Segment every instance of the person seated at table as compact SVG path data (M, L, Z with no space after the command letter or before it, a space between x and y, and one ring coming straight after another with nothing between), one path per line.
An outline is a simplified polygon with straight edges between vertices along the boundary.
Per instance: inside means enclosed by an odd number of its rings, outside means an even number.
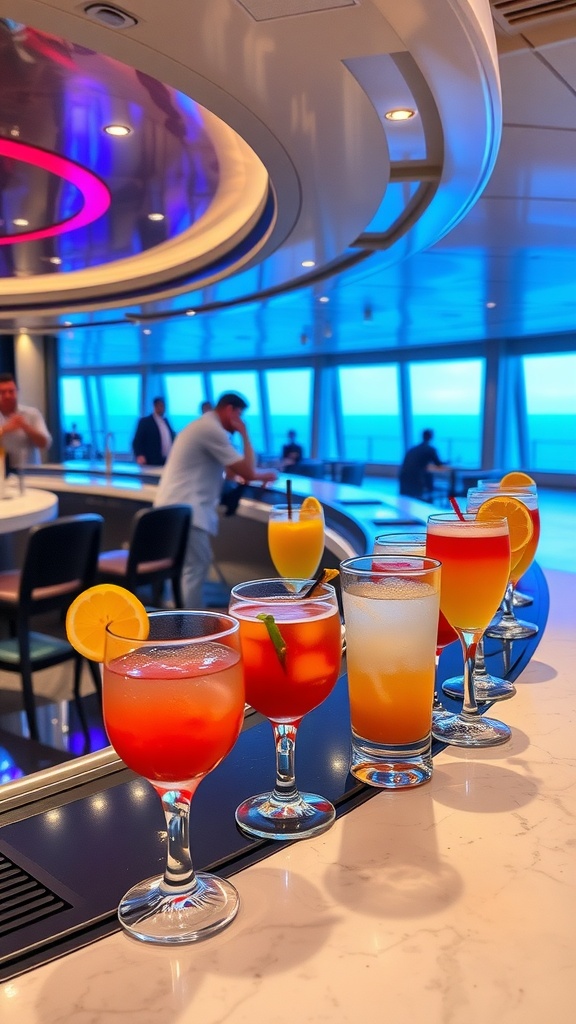
M289 430L287 434L288 439L287 443L283 445L280 466L282 471L288 470L302 460L303 454L302 446L296 442L296 430Z
M433 487L433 472L448 472L450 467L440 459L437 450L431 443L434 435L432 430L426 428L422 434L422 442L408 449L399 471L400 494L414 498L430 501Z

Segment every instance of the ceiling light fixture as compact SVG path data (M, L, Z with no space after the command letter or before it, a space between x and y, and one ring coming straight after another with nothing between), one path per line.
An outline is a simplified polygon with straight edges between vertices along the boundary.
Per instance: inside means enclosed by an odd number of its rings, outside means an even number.
M51 256L53 257L49 257L49 262L54 265L61 265L62 261L61 257L55 256Z
M486 303L486 308L491 309L496 308L496 303L492 301Z
M385 118L390 121L397 122L401 122L406 121L414 117L416 113L415 109L407 108L395 108L385 112Z
M105 25L106 27L114 29L123 29L136 26L138 22L136 18L121 9L110 4L100 3L93 3L84 7L84 12L88 17Z
M150 221L163 221L165 218L165 214L158 212L152 212L147 215Z
M185 311L185 315L191 317L196 315L196 311L197 310L189 309Z
M114 137L126 137L132 133L132 129L126 125L118 124L110 124L103 128L104 133Z
M330 301L328 296L322 296L320 297L319 298L319 302L325 304L329 302Z
M151 335L152 331L150 330L152 329L147 328L143 329L143 334L146 335Z
M306 260L302 261L301 266L304 268L310 268L315 267L316 264L314 260Z
M29 222L27 219L23 218L15 218L12 222L14 226L22 227L26 227L29 226Z

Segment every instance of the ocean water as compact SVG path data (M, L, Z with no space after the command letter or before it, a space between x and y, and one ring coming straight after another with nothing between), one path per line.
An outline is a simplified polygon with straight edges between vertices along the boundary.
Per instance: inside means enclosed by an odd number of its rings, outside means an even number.
M400 464L404 453L398 416L346 416L344 423L344 451L337 451L333 422L322 424L325 431L324 445L320 457L355 461ZM529 448L529 464L521 467L525 470L576 473L576 415L532 415L528 419ZM481 425L477 416L447 415L428 419L414 417L414 443L420 440L422 428L434 429L434 442L441 459L455 465L478 466L481 462ZM248 413L246 418L255 449L267 455L280 455L288 430L296 429L298 442L303 446L305 458L310 456L310 419L303 416L274 416L271 446L266 446L259 420ZM129 453L136 422L135 416L119 414L112 416L110 428L114 434L114 445L116 453ZM105 432L99 431L95 440L90 437L87 420L81 416L66 417L64 422L76 422L83 439L99 451L103 450ZM507 425L510 431L509 445L504 468L519 467L520 459L515 438L515 429L513 421ZM174 421L175 429L184 425Z

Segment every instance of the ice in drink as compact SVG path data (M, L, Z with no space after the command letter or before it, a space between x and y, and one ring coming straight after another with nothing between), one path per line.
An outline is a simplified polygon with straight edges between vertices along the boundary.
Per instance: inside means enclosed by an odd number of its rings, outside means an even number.
M203 643L172 649L170 661L164 649L150 645L114 659L104 667L104 717L107 734L117 753L132 770L151 781L184 781L204 776L219 764L233 747L242 726L245 700L242 663L239 652L223 644L207 640Z
M372 582L368 580L348 585L343 594L347 641L347 662L352 728L356 735L377 744L398 746L420 741L430 733L435 671L435 654L439 605L439 589L424 581L393 577Z

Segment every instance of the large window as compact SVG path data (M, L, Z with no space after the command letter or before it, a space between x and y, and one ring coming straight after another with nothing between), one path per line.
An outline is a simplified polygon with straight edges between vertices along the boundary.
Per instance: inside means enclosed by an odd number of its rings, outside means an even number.
M117 453L131 452L131 445L140 412L142 379L140 375L104 375L96 380L101 384L102 401L101 405L102 417L100 429L96 428L96 444L99 451L104 451L107 436L111 434L110 443L113 451Z
M343 424L343 458L368 462L396 463L401 460L403 450L398 385L398 367L394 364L386 365L339 367L339 378Z
M576 472L576 354L555 354L540 356L524 356L523 360L528 420L528 441L529 465L531 469L545 471Z
M296 430L298 443L302 445L305 458L310 457L311 424L312 414L312 371L306 367L301 369L273 370L265 371L264 376L268 399L270 430L270 440L271 454L280 456L288 430Z
M173 429L178 432L184 428L190 421L199 417L201 413L200 405L207 397L204 391L203 379L201 373L182 373L178 374L165 374L163 378L167 409L167 417Z
M482 408L484 360L461 359L452 361L419 362L410 364L409 369L412 409L412 444L419 442L423 429L432 429L434 433L434 444L443 460L455 465L481 466Z
M83 377L62 377L60 381L60 398L62 433L63 437L67 432L75 431L80 434L85 444L89 440L90 428Z

